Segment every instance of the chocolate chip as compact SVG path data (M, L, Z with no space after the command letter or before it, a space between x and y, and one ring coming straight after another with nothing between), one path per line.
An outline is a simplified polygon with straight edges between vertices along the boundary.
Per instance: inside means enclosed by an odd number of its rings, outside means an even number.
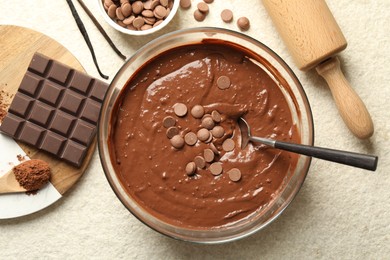
M221 174L223 170L222 165L221 163L217 162L213 163L212 163L209 168L210 172L214 175L216 176Z
M224 135L225 131L223 127L221 126L215 126L211 131L211 132L213 136L213 137L217 138L221 138Z
M233 13L232 11L228 9L224 9L221 13L221 18L225 23L229 23L232 22L233 18Z
M143 10L144 6L142 2L143 1L137 1L133 3L132 6L133 13L137 15L141 13Z
M205 159L201 156L196 156L194 159L194 161L197 167L201 169L205 168L206 164L206 163Z
M166 129L167 128L174 126L176 123L175 117L174 119L172 116L166 116L163 120L163 125Z
M220 90L228 89L230 86L231 82L229 77L225 76L220 76L217 80L217 84L218 88L222 89Z
M200 12L205 13L205 14L209 12L209 9L208 5L204 2L199 2L197 5L197 7Z
M213 129L213 128L215 125L215 123L213 119L211 118L213 117L208 116L210 117L204 117L202 120L202 124L201 122L202 127L203 127L209 130Z
M213 151L215 155L219 155L219 151L218 150L214 144L215 143L210 143L209 145L211 150Z
M230 179L235 182L239 181L241 178L241 174L240 170L236 168L233 168L227 172Z
M203 0L204 2L208 4L213 3L213 0Z
M132 11L132 6L128 3L124 3L121 7L122 15L123 13L124 17L129 17L131 15Z
M246 17L241 17L237 20L237 24L240 29L240 30L245 31L247 31L250 27L250 22L248 18Z
M231 139L227 139L223 142L222 146L223 150L227 152L229 152L233 150L234 150L235 146L235 142Z
M205 110L204 110L203 106L199 105L195 105L191 110L191 115L195 118L199 119L200 117L201 119L204 114Z
M170 140L172 146L177 149L181 149L184 145L185 142L182 136L178 135L174 135L176 136L173 136Z
M189 162L186 166L185 170L187 175L190 176L194 175L196 171L196 166L195 162Z
M204 20L205 20L206 16L206 15L207 14L203 13L197 9L194 12L194 17L196 21L200 22Z
M192 132L190 132L186 134L184 138L186 144L190 145L191 146L195 145L198 139L196 134Z
M204 142L208 140L210 136L210 134L209 130L208 130L204 128L200 129L197 133L197 136L199 140Z
M184 9L189 9L191 6L191 0L180 0L180 7Z
M161 5L159 5L154 9L153 13L156 18L161 19L165 18L167 14L167 9Z
M133 20L133 26L138 29L140 29L144 24L145 23L142 17L139 16L137 17Z
M181 103L176 103L173 108L174 108L174 112L177 116L182 117L186 115L187 113L187 106L185 104Z
M170 127L169 127L166 132L167 137L170 139L174 137L174 136L179 134L180 132L178 128L174 126Z
M211 116L214 121L214 122L218 123L221 122L221 115L218 111L214 110L213 112L212 110Z
M211 162L214 160L215 156L214 152L210 149L205 149L203 154L205 161L210 163Z

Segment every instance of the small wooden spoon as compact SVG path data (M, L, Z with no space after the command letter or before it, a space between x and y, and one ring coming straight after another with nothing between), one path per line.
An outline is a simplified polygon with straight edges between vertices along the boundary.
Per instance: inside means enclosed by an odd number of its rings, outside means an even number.
M17 180L13 171L13 168L6 173L6 174L1 177L0 178L0 194L9 193L26 192L27 190L21 186Z

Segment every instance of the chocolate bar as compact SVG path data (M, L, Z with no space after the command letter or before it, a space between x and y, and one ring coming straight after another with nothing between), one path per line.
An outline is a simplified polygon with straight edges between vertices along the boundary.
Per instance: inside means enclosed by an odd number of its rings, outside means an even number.
M25 75L2 123L0 130L18 140L50 153L78 167L82 164L89 146L96 134L96 128L102 102L108 88L107 84L40 54L35 53Z

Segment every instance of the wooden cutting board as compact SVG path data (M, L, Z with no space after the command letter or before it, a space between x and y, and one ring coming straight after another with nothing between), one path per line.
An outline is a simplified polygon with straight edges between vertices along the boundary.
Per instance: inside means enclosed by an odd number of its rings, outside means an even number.
M7 25L0 25L0 89L6 94L2 93L3 99L3 103L10 105L13 97L17 91L22 79L35 52L39 52L49 57L65 64L79 71L85 72L78 60L63 46L49 37L39 32L29 29L17 26ZM84 161L80 168L75 167L47 153L38 150L28 145L17 142L30 158L37 159L41 159L49 163L52 171L51 183L55 186L59 193L63 194L73 186L86 170L96 146L96 136L90 146Z

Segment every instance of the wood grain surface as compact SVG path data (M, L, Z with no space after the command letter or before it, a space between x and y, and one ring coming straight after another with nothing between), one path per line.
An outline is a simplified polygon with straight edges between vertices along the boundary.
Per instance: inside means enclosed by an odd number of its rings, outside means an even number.
M0 90L4 91L3 95L4 103L10 105L13 97L17 91L34 53L38 52L80 71L85 72L78 60L63 46L49 37L41 33L27 28L9 25L0 25ZM41 159L49 163L52 173L51 182L62 195L73 186L86 170L96 146L96 136L89 148L84 161L80 168L75 167L47 153L38 150L31 146L17 142L30 158L37 159ZM7 149L2 147L0 149Z

